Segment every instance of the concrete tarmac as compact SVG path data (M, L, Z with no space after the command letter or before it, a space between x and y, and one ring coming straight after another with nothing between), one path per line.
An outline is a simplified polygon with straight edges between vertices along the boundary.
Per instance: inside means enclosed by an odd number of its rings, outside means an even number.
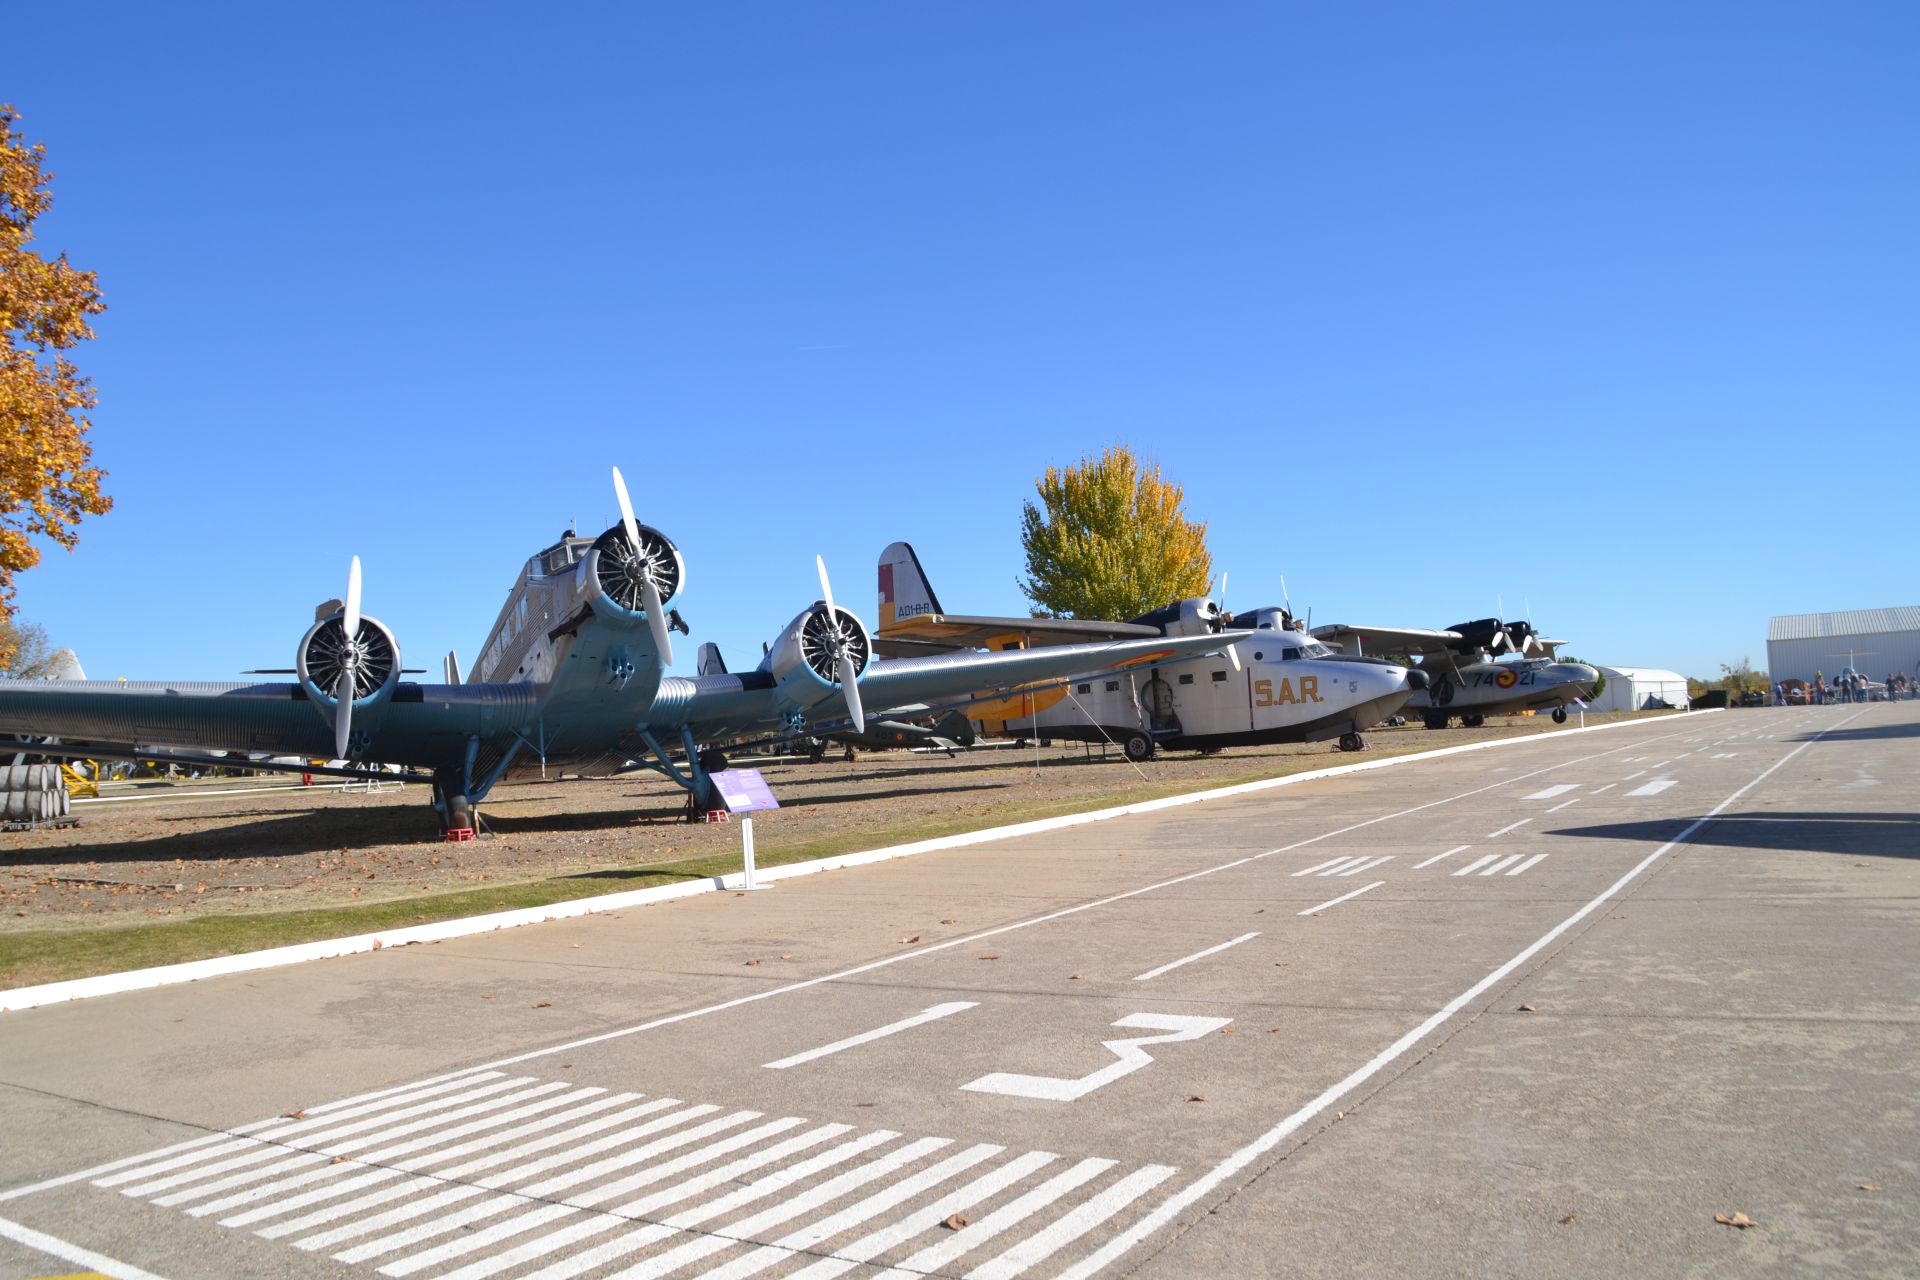
M1910 1275L1920 1271L1920 963L1920 703L1737 711L1529 740L1522 744L651 908L17 1013L0 1021L0 1278L49 1275L541 1277L982 1275Z

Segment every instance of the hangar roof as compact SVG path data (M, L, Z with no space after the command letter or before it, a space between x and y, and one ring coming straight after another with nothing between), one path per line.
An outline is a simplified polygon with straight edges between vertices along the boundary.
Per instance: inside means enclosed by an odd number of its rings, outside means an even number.
M1920 606L1909 606L1807 614L1776 616L1770 619L1768 641L1815 639L1842 636L1912 631L1920 631Z

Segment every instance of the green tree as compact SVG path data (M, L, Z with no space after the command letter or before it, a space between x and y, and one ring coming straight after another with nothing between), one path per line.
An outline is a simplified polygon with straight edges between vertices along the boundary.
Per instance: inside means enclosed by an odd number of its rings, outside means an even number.
M34 221L51 206L51 173L43 170L44 146L27 144L14 128L19 116L11 106L0 106L0 619L14 613L14 575L37 564L41 555L33 539L43 536L71 550L77 540L72 526L84 515L105 513L112 504L99 488L104 473L92 466L86 412L97 403L91 381L60 353L94 336L88 318L106 310L92 272L73 269L63 254L50 260L31 250ZM0 649L0 667L10 666L10 654Z
M1028 575L1017 584L1032 602L1034 615L1122 621L1186 597L1205 594L1211 581L1211 560L1205 544L1206 524L1187 521L1183 513L1183 490L1163 477L1157 464L1142 464L1129 447L1118 444L1061 471L1051 467L1036 482L1038 502L1025 502L1021 533Z
M49 668L52 654L44 629L35 624L20 622L17 618L0 615L0 678L35 679L45 674Z
M1719 684L1730 693L1736 695L1751 690L1767 691L1771 688L1767 671L1752 668L1750 657L1743 657L1738 664L1721 664L1723 677Z

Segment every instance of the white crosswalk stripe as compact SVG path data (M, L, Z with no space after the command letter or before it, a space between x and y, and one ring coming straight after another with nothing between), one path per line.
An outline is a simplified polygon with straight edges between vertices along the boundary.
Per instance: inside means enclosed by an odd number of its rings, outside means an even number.
M1011 1279L1091 1246L1081 1244L1118 1215L1151 1212L1147 1200L1177 1172L1170 1166L1008 1149L986 1141L958 1148L952 1138L856 1127L490 1072L475 1072L350 1099L100 1166L86 1175L118 1192L314 1254L419 1280L563 1280L591 1274L609 1280L653 1280L683 1273L741 1280L769 1271L823 1280L865 1267L909 1277L935 1270ZM1386 861L1363 856L1338 859L1336 872ZM962 1211L976 1219L959 1232L943 1225Z
M1350 876L1379 865L1392 859L1394 855L1371 856L1365 855L1347 855L1314 865L1291 873L1295 877L1314 875L1321 876Z

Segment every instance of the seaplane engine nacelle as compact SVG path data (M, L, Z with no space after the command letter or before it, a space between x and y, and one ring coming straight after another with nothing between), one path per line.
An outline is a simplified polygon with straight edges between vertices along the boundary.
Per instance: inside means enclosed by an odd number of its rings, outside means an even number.
M350 644L345 631L345 614L337 611L317 620L299 643L295 669L302 689L330 725L336 723L340 698L350 678L352 691L351 706L353 713L362 713L387 702L399 684L402 664L398 642L390 629L374 618L363 615L357 619L357 630ZM371 728L373 721L363 718L361 723Z
M649 594L655 597L662 608L678 594L684 584L685 564L676 546L658 529L635 523L639 546L637 554L623 524L617 524L601 535L578 564L575 594L602 616L627 622L647 615Z
M839 690L842 678L850 671L856 677L865 671L872 658L872 644L868 631L856 616L847 609L817 603L796 617L771 646L765 664L776 685L775 701L782 712L805 712L828 700Z

